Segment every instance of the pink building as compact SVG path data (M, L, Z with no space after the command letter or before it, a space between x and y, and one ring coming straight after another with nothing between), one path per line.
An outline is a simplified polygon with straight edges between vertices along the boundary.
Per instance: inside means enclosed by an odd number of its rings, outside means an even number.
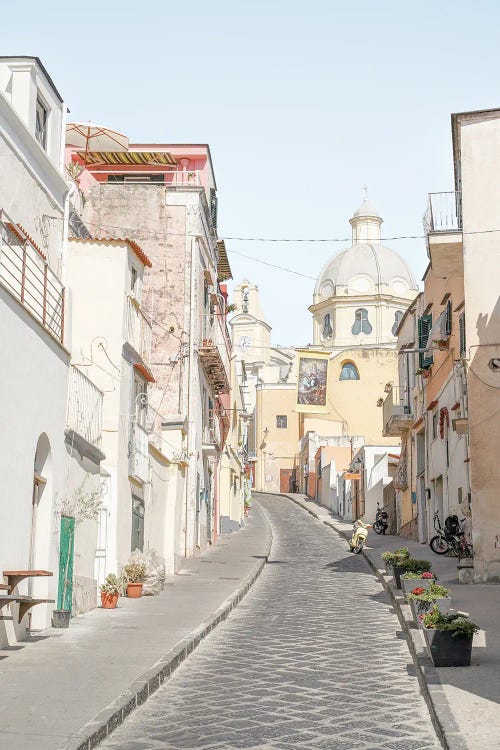
M220 460L228 425L224 412L225 396L229 392L231 346L226 324L227 294L221 282L232 277L224 244L217 239L217 190L209 146L204 144L131 144L111 150L92 150L92 140L84 147L75 148L69 133L67 160L76 185L73 203L80 218L72 215L70 223L74 232L83 236L125 238L138 242L154 264L145 274L142 292L143 308L151 320L153 334L151 369L155 380L148 389L148 407L151 427L150 442L166 459L170 473L166 484L164 503L175 507L170 517L174 526L171 569L178 569L181 560L216 540L219 527L219 482Z

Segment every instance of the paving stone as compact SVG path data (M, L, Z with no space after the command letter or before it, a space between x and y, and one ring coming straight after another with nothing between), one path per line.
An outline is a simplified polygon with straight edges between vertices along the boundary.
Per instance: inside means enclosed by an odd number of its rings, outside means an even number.
M270 563L241 605L215 630L146 703L125 721L100 747L112 750L130 750L147 746L149 750L307 750L438 750L441 746L436 736L416 679L410 672L411 660L405 640L400 638L399 623L387 596L362 557L350 555L345 542L287 499L265 496L260 501L272 523L274 539Z

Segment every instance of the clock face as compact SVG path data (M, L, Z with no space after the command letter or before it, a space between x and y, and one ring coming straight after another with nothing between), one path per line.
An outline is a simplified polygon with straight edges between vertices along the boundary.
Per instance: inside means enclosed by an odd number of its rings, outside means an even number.
M240 336L238 344L240 349L243 351L249 348L251 344L251 340L250 337L246 336Z

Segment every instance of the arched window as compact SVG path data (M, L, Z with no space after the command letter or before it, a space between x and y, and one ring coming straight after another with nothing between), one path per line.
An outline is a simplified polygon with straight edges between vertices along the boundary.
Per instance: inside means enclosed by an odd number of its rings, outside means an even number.
M395 312L395 314L394 323L391 330L392 331L392 335L396 335L396 332L399 325L403 317L403 312L399 310Z
M373 330L371 325L368 319L368 312L365 308L361 308L356 310L355 315L355 320L351 330L354 335L359 335L361 332L366 334L370 334Z
M327 313L324 317L323 322L322 337L325 338L329 338L332 336L333 332L333 328L331 322L331 317L329 313Z
M339 380L359 380L359 373L355 364L351 362L346 362L342 365L342 369L340 375Z

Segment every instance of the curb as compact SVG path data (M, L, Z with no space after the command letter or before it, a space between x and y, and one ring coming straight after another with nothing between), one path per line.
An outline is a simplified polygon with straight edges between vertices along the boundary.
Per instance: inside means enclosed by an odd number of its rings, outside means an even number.
M416 669L416 676L438 738L445 750L468 750L467 746L460 733L450 710L436 670L423 644L418 637L418 628L414 625L410 608L404 602L403 597L398 595L398 591L389 580L384 571L378 568L363 549L362 555L390 597L407 642L408 648ZM325 525L329 527L348 542L350 537L332 522L322 520L319 515L291 495L285 494L283 496L291 500L297 505Z
M266 514L260 509L268 527L268 541L267 550L263 559L259 560L255 570L249 574L231 596L197 628L188 634L150 669L145 672L136 680L121 695L68 740L59 750L93 750L119 726L124 722L131 712L142 705L173 673L180 665L212 631L228 617L231 612L241 601L259 577L268 560L273 540L272 529Z

